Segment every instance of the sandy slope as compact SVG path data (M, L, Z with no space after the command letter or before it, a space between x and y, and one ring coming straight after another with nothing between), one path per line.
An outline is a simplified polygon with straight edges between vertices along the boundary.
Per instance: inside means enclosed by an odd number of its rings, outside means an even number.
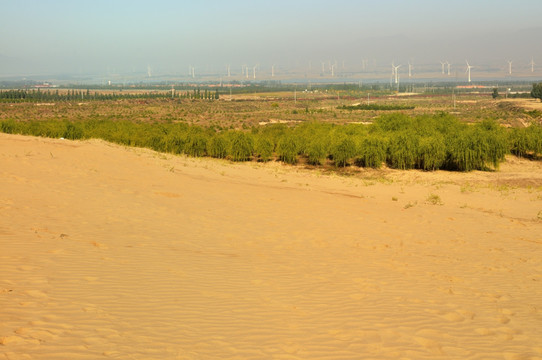
M128 149L98 141L72 142L1 134L0 147L0 359L95 359L108 357L126 359L542 359L542 221L537 219L542 208L542 164L512 158L499 172L462 174L383 171L365 171L360 177L344 177L273 164L241 164L167 156L140 149ZM432 205L425 200L432 194L438 195L443 205Z

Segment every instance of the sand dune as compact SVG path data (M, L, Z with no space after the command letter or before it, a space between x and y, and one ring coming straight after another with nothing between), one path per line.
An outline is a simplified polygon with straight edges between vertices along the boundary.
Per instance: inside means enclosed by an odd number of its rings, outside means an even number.
M0 139L0 359L322 359L542 359L542 164L511 158L499 172L460 174L364 170L359 176L328 175L278 164L240 164L165 155L142 149L129 149L95 140L78 142L17 136L1 134Z

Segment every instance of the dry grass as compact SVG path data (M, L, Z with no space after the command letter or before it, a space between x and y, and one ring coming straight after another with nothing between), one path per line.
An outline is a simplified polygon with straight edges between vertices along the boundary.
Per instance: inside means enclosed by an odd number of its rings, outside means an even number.
M44 120L57 119L61 120L98 119L128 120L146 122L183 122L222 129L233 129L248 128L274 122L296 123L302 121L317 121L337 123L368 123L387 111L354 111L337 109L338 106L353 105L365 100L361 97L338 97L336 93L311 93L297 92L297 102L292 92L277 92L234 95L223 94L220 101L158 99L80 102L57 102L50 106L39 106L35 103L0 103L0 120L9 119L22 120ZM528 99L512 99L495 101L488 95L465 95L456 95L455 108L451 96L445 95L424 96L420 95L406 96L371 96L371 104L386 105L414 106L414 110L402 110L401 112L409 115L432 114L445 111L452 113L465 122L477 122L487 118L496 118L502 125L513 126L522 126L535 119L525 112L542 108L542 103Z

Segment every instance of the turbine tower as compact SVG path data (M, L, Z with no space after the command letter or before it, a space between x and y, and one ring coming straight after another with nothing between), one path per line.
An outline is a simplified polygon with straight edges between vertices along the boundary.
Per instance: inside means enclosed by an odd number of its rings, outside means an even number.
M230 66L231 65L228 65L227 70L227 76L230 77L231 77Z
M447 75L450 76L451 74L451 62L450 64L447 60L446 62L447 66Z
M473 68L473 66L470 66L467 60L466 59L467 68L466 72L468 75L468 81L470 84L471 80L471 68Z
M409 61L408 64L408 75L410 79L412 76L412 69L413 67L411 63Z
M534 68L535 62L534 64L534 59L532 56L530 64L531 66L531 72L534 73Z
M274 77L275 75L274 71L275 65L273 64L271 68L271 76Z
M151 66L149 65L148 64L147 70L147 74L150 79L152 75L151 69Z
M440 64L441 62L442 71L442 75L446 74L445 73L445 66L446 62L442 62L441 60Z
M253 79L256 79L256 66L254 66L253 69Z
M509 60L507 61L509 66L508 65L509 71L508 69L509 75L512 75L512 62L514 61Z

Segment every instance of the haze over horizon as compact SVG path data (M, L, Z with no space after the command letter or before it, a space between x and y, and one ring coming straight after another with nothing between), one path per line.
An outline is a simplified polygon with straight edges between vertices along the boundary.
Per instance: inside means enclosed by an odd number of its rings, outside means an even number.
M477 65L505 67L507 60L512 60L518 68L528 69L531 58L542 67L542 49L538 46L540 33L539 16L542 12L542 2L538 0L510 1L457 0L452 2L420 0L406 1L395 0L381 1L277 1L273 2L233 0L229 1L181 2L168 0L148 1L112 1L77 2L65 0L38 1L31 0L23 2L3 1L0 23L0 77L57 74L93 74L147 72L149 65L155 73L185 74L189 66L195 66L200 71L224 71L229 63L233 72L240 73L242 65L268 67L275 63L278 68L294 68L310 64L317 69L321 62L336 61L346 67L359 67L364 59L383 64L413 62L417 64L437 63L446 60L464 67L465 58Z

